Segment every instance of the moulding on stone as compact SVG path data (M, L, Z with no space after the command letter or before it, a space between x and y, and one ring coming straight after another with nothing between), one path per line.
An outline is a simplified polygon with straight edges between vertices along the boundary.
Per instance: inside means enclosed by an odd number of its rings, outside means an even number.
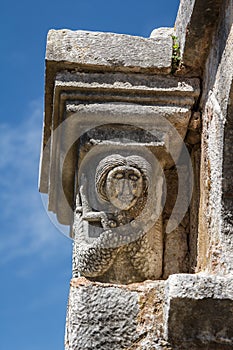
M54 84L53 103L53 111L51 112L51 106L46 104L45 123L44 130L44 149L42 153L40 180L40 192L49 193L49 209L58 214L58 219L61 223L69 225L72 220L72 214L70 210L70 205L74 200L74 183L75 165L77 161L77 153L71 150L68 154L69 149L87 129L103 124L123 123L146 128L159 137L159 141L164 143L159 147L164 149L160 156L158 151L157 156L163 161L165 167L170 167L174 162L168 154L171 148L179 150L174 138L170 135L169 127L174 127L183 139L185 135L191 114L191 109L200 94L199 79L193 79L150 75L130 73L85 73L64 71L57 74ZM61 155L65 155L66 167L61 169L65 158ZM64 187L68 198L68 204L63 192Z
M170 74L172 67L172 46L173 44L171 34L167 30L163 31L153 38L145 38L134 36L119 34L82 31L74 31L63 29L65 30L50 30L47 37L46 58L45 109L45 123L44 136L45 140L49 138L50 134L49 130L50 118L52 112L54 81L57 73L66 69L69 71L77 71L120 72L118 71L157 74Z

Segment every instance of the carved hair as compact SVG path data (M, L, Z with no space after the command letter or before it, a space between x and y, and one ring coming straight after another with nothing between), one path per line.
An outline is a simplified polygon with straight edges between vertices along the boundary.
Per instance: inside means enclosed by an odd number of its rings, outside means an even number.
M143 191L146 191L149 186L152 176L152 168L150 164L143 157L134 155L132 156L124 157L118 154L115 154L108 156L101 160L97 167L96 171L95 180L96 190L102 200L109 201L106 192L106 179L109 172L116 167L121 166L127 166L135 168L141 172L143 180Z

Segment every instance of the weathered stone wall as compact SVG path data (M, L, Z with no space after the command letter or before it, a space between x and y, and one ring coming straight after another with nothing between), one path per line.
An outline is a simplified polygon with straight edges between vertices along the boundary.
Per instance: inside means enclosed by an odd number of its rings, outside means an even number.
M214 275L198 274L179 274L170 276L167 281L149 281L127 285L114 285L103 283L91 282L84 278L72 278L67 313L67 323L65 345L65 350L91 350L96 349L107 350L112 349L121 350L148 350L152 349L159 350L231 350L233 333L232 327L233 317L232 309L233 301L233 279Z
M198 271L205 270L212 272L225 273L232 271L233 267L233 246L231 237L232 233L232 168L232 93L233 67L233 28L232 24L233 18L233 1L224 1L222 5L218 25L211 38L211 47L209 55L205 65L205 69L203 77L203 91L201 103L203 126L202 140L201 191L200 219L199 230L198 257Z

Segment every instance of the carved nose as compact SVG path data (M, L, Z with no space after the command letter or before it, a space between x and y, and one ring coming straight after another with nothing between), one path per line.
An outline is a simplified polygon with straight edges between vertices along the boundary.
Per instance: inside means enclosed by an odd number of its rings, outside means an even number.
M121 195L125 196L129 196L131 193L129 181L126 179L125 178L122 185L121 194Z

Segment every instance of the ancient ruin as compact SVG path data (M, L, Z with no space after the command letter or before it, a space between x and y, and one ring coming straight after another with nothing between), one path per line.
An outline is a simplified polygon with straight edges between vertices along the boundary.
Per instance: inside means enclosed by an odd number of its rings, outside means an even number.
M119 34L63 30L52 30L48 33L46 58L45 114L40 179L40 191L48 194L50 211L55 213L59 222L70 226L70 234L73 239L73 268L67 314L65 344L65 350L154 349L233 349L233 253L232 226L233 198L232 192L233 116L233 0L219 1L181 0L175 27L154 29L149 39Z

